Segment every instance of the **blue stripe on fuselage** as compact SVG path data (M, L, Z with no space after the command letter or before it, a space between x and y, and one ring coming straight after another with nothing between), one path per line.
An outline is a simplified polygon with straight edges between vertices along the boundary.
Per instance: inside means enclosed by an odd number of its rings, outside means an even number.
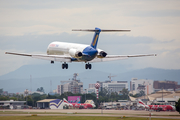
M83 53L83 54L82 58L79 58L80 60L85 61L89 61L93 60L96 56L98 52L97 50L90 46L89 46L85 48L82 53Z

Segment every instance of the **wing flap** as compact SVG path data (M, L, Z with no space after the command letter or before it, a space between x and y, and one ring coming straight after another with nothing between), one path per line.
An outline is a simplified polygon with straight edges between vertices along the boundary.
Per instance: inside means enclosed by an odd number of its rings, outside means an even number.
M110 61L119 60L126 59L130 57L139 57L152 56L158 56L155 54L147 54L143 55L108 55L104 58L97 58L97 57L91 61L89 62L101 62Z
M66 62L71 62L71 57L63 55L32 55L32 58L42 59L47 60L53 61Z

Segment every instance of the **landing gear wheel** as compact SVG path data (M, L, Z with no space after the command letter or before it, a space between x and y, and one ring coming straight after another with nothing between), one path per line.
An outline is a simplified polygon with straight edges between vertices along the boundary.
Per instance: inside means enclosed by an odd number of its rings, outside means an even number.
M68 69L68 64L65 64L65 68Z
M62 69L65 69L63 68L68 69L68 64L64 63L62 65Z
M85 67L85 69L88 69L88 64L86 64Z
M89 64L85 64L85 69L91 69L92 67L92 65L88 63Z
M64 64L62 64L62 69L64 69Z
M89 63L89 69L93 68L92 67L91 63L90 65Z

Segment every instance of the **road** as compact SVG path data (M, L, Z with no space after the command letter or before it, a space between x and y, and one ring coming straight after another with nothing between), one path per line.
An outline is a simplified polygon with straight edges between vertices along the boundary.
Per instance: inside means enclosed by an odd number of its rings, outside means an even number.
M124 117L122 116L129 117L143 117L148 118L150 112L149 111L137 110L110 110L92 109L62 109L57 110L45 109L19 109L15 110L0 110L0 116L29 116L33 115L44 116L105 116ZM153 114L150 116L153 118L167 118L176 119L180 119L180 115L177 111L169 112L165 111L157 112L154 111L150 113Z

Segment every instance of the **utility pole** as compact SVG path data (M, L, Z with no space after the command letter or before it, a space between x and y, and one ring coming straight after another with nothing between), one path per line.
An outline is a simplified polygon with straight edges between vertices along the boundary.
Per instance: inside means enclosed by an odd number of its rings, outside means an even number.
M163 101L163 86L162 88L162 103Z
M85 103L86 101L86 88L85 90Z
M29 91L28 90L27 88L24 92L24 93L26 96L26 106L27 104L27 96Z
M50 80L50 93L52 93L52 80Z
M30 81L31 89L30 87L31 94L30 92L32 101L32 106L33 108L34 102L32 96L32 76L30 74Z

